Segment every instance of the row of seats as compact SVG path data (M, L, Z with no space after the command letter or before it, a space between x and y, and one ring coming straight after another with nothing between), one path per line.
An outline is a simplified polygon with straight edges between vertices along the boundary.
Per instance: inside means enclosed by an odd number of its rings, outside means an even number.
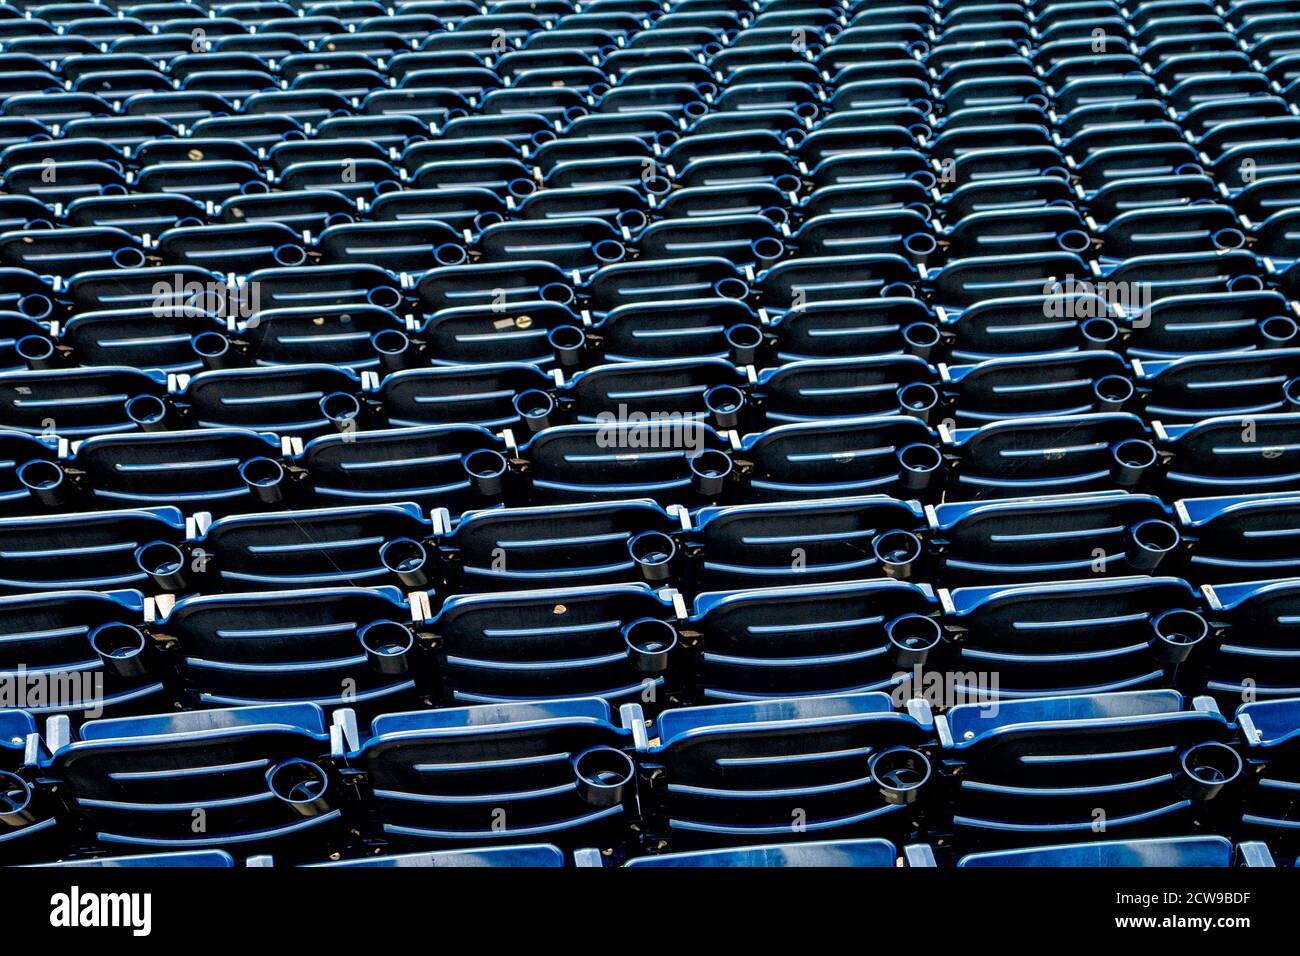
M171 375L124 366L0 373L0 428L72 439L120 432L185 430L189 428L246 428L305 438L339 432L358 434L375 428L465 424L530 434L558 425L600 422L702 423L744 434L787 424L883 415L911 416L925 423L949 422L949 428L1094 413L1132 413L1168 425L1232 415L1273 415L1300 410L1300 349L1214 353L1167 361L1126 360L1110 351L1073 352L936 367L911 354L803 360L760 370L718 358L614 363L572 373L546 372L526 362L398 370L383 375L325 364L269 366Z
M596 848L617 859L629 855L865 836L933 845L942 858L974 851L1185 833L1195 824L1246 841L1267 838L1275 855L1294 852L1295 822L1286 814L1297 773L1294 744L1300 724L1300 701L1294 698L1243 705L1231 722L1208 700L1165 690L962 704L937 717L919 698L900 708L884 693L866 693L670 709L648 722L634 703L613 712L606 701L585 698L379 715L363 731L351 710L337 711L331 721L313 704L290 704L90 721L73 736L63 718L53 718L44 737L26 711L2 712L8 733L4 849L12 858L49 859L68 852L222 849L240 858L269 852L284 860L321 861L394 849L543 843ZM1228 841L1216 841L1219 857L1232 852Z
M419 705L435 707L587 696L618 702L638 701L651 713L679 702L750 700L868 690L901 693L926 678L969 683L979 677L982 692L1001 700L1169 686L1212 696L1230 709L1243 701L1293 696L1300 688L1299 579L1204 586L1201 592L1177 577L1125 575L1081 580L942 588L890 578L701 592L690 601L676 590L635 583L438 596L390 585L317 587L309 590L144 596L138 591L57 591L0 598L0 677L17 684L29 674L48 680L70 676L68 694L42 704L41 711L75 718L97 708L115 715L166 707L209 707L310 701L326 707L347 705L365 713ZM397 577L424 579L415 564ZM420 552L403 538L384 557L404 547Z
M471 423L337 433L308 441L229 426L174 432L102 434L76 442L0 431L0 499L8 514L74 512L103 508L171 506L222 515L268 506L412 501L445 507L455 514L483 506L619 501L637 497L691 505L822 499L874 493L937 500L983 500L1068 492L1151 489L1172 500L1211 492L1293 492L1300 483L1295 464L1300 415L1222 416L1188 424L1147 426L1132 413L1111 412L998 421L971 428L932 427L909 414L790 423L742 436L688 419L609 420L544 428L520 445L509 431L499 436Z

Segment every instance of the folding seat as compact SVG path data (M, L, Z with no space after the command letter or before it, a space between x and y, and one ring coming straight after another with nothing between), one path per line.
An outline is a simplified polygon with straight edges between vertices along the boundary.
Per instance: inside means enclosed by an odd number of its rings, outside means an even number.
M749 292L749 286L740 270L728 261L715 257L693 257L661 261L646 260L620 263L603 267L592 276L585 289L593 316L602 317L620 306L656 302L667 302L716 296L727 299L744 300Z
M310 364L247 368L220 368L202 372L186 381L174 400L186 423L198 428L247 428L283 435L310 435L338 430L350 433L365 423L360 399L363 384L355 373L331 365Z
M773 844L722 849L699 850L634 857L622 865L629 867L680 868L689 867L732 868L741 867L891 868L898 865L898 851L891 841L877 838L852 839ZM913 844L904 849L907 866L933 866L933 853L925 845Z
M913 265L899 255L875 255L833 256L789 259L776 264L759 275L754 284L766 306L784 309L796 309L810 303L893 296L911 297L919 286L919 277Z
M74 35L26 35L9 40L5 45L6 52L28 54L53 62L72 56L102 52L102 47L86 37ZM27 33L27 23L23 29Z
M536 186L530 168L520 161L513 159L479 159L460 161L447 159L425 163L411 174L410 182L416 189L435 190L450 188L475 188L489 190L504 200L509 196L522 197L532 192Z
M626 256L626 250L619 232L604 220L592 218L571 218L559 223L525 220L495 223L486 227L476 239L475 248L485 262L497 263L542 261L550 263L568 273L576 275L589 273L605 265L620 261Z
M156 410L166 394L166 377L160 372L147 373L127 366L62 369L35 363L39 367L29 370L0 374L0 427L34 435L57 436L68 438L135 430L138 418L147 410Z
M1300 555L1292 545L1300 501L1292 494L1269 492L1265 493L1182 499L1175 503L1183 536L1190 544L1186 575L1194 580L1213 582L1256 581L1292 576L1300 565Z
M674 848L751 844L768 839L809 840L872 834L906 838L914 833L920 806L931 788L932 765L918 749L933 733L932 717L924 700L909 701L907 713L896 712L889 694L864 693L679 708L666 711L656 719L653 732L637 733L637 757L646 845L665 841Z
M1085 287L1092 281L1092 274L1086 263L1075 253L1059 251L1050 253L1028 253L1021 255L979 256L951 262L938 272L929 277L933 301L944 306L961 309L982 304L987 299L1029 301L1028 297L1054 293L1064 288ZM1056 350L1062 347L1058 345L1046 350ZM1057 326L1058 333L1066 329Z
M364 741L343 714L336 718L350 745L346 764L363 775L360 781L382 836L393 844L431 843L496 845L545 841L561 845L609 845L619 840L632 817L636 788L629 724L643 732L643 719L635 705L624 706L623 725L615 724L609 703L597 697L547 702L510 703L376 716Z
M915 209L880 209L871 211L835 213L807 218L789 241L801 256L822 257L837 255L889 254L906 256L916 262L921 262L936 249L936 242L923 212ZM822 193L841 187L830 187Z
M1300 350L1283 348L1263 351L1194 355L1166 361L1141 360L1138 365L1137 387L1146 415L1164 423L1183 421L1193 422L1214 416L1294 411L1297 405L1290 400L1288 384L1300 369Z
M61 93L64 89L61 81L50 73L42 71L0 72L0 98L6 98L13 95L26 94Z
M563 220L590 218L600 219L623 230L636 231L648 222L649 207L646 195L634 188L617 185L546 189L529 194L518 204L517 217L527 220Z
M1178 578L1141 576L1048 583L963 587L938 594L946 611L943 622L952 646L950 668L957 671L995 673L998 682L987 691L1000 699L1089 694L1167 685L1179 673L1180 665L1197 666L1208 653L1209 626L1198 611L1198 592Z
M1153 422L1152 428L1159 442L1160 454L1168 460L1163 478L1165 488L1171 497L1200 496L1219 491L1247 494L1266 490L1275 492L1293 490L1300 484L1300 477L1295 470L1295 433L1300 424L1300 416L1292 414L1261 414L1217 416L1185 424Z
M87 506L113 507L174 505L186 511L202 508L218 512L255 510L259 502L278 498L286 477L280 461L280 440L243 429L204 429L193 431L94 436L79 443L66 466L80 478L77 488L69 488L64 469L43 468L39 490L51 502L44 507L56 511L76 510L59 501L66 495L69 503L76 502L78 494L84 494Z
M725 438L709 426L687 418L667 416L640 421L632 417L597 423L555 426L536 433L517 453L526 466L530 501L537 504L606 501L645 496L664 503L684 501L703 504L724 496L734 468Z
M143 243L147 237L157 236L176 226L195 226L205 224L208 214L206 208L185 196L161 193L139 193L130 195L90 196L76 200L66 208L66 221L73 226L121 229Z
M973 365L939 366L945 394L953 405L956 422L964 424L1036 416L1124 410L1134 395L1133 373L1123 358L1111 351L1088 351L990 359Z
M1296 847L1296 825L1294 821L1294 795L1298 778L1295 752L1296 730L1300 723L1300 699L1292 697L1272 700L1249 699L1237 709L1236 720L1244 746L1243 755L1255 775L1244 798L1240 826L1244 834L1266 836L1275 853L1294 854Z
M0 307L36 321L48 320L54 315L58 307L54 291L46 281L36 274L24 269L0 267Z
M56 852L63 840L55 803L31 781L36 768L27 763L27 746L29 738L40 738L35 718L29 711L14 709L0 710L0 729L4 734L0 752L0 782L5 792L6 814L0 821L0 858L9 863L35 859Z
M1145 177L1139 176L1119 180L1103 187L1087 199L1088 212L1095 221L1107 224L1126 214L1164 211L1217 203L1221 198L1213 180L1204 175L1179 174L1174 176Z
M182 598L149 624L150 632L174 643L178 672L191 701L200 707L313 702L322 707L352 706L368 713L410 705L418 693L418 651L409 624L415 612L397 588L318 587L304 590L218 595L194 595Z
M927 497L938 492L943 479L943 463L938 450L936 433L918 419L908 415L792 423L745 436L736 458L750 500L757 501L839 497L864 494L888 494Z
M232 161L198 161L185 163L164 163L140 169L135 181L141 191L179 194L201 203L212 202L218 204L235 196L255 192L265 192L268 188L261 171L252 163Z
M566 305L574 300L574 292L569 279L559 268L550 263L538 261L502 264L489 263L442 267L428 271L415 286L415 297L421 309L430 315L446 307L485 306L509 307L516 304L543 301Z
M1060 251L1084 255L1091 254L1093 243L1087 225L1077 211L1065 206L1050 206L1041 208L999 209L965 215L940 237L939 247L946 260L1007 255L1012 249L1024 253L1052 253ZM935 240L926 233L920 233L921 249L936 246Z
M73 739L65 724L53 722L48 733L48 772L67 784L66 798L80 820L85 841L107 848L134 847L172 851L222 848L242 855L269 849L288 858L326 856L341 837L340 782L318 761L330 751L329 732L322 709L312 704L284 704L88 721ZM200 811L204 826L195 827L196 811Z
M86 590L58 590L41 593L0 597L0 628L5 636L5 653L0 662L6 680L23 688L33 714L58 715L77 721L105 713L131 713L169 705L172 696L158 676L143 665L153 651L140 629L143 619L143 600L140 592L125 590L100 593Z
M187 543L194 572L184 574L183 590L197 583L205 590L240 590L373 585L387 583L415 587L432 586L438 574L422 542L431 536L431 525L414 503L380 504L231 516L214 520L204 512L194 516L195 533Z
M29 866L47 868L85 867L96 868L232 868L236 866L235 858L223 850L183 851L97 857L84 857L56 862L25 864Z
M305 128L316 126L333 116L350 115L355 111L353 105L341 95L325 90L284 90L258 93L248 98L244 103L243 113L247 116L291 116Z
M928 586L882 579L878 580L763 588L749 591L703 592L696 597L692 616L683 626L689 654L696 700L752 700L891 689L939 647L942 632L932 616L938 609Z
M654 710L677 698L681 688L677 672L681 662L677 628L676 591L654 592L644 583L451 596L428 626L434 635L435 672L440 700L456 704L511 703L524 700L559 700L575 696L600 697L614 703L634 700Z
M753 401L767 423L774 424L856 416L891 414L913 415L926 422L941 414L938 377L923 359L912 354L863 358L802 360L762 371L755 382Z
M222 139L231 142L240 142L259 153L282 142L303 139L306 135L302 125L298 120L286 115L262 114L231 116L216 116L196 122L191 129L191 136Z
M1204 835L1061 844L1039 847L965 854L955 865L966 868L979 867L1104 867L1108 868L1169 867L1225 868L1234 866L1263 867L1275 866L1267 844L1261 841L1242 841L1235 844L1222 836Z
M318 234L331 225L353 222L360 216L356 202L337 191L326 189L309 189L300 191L262 192L233 196L220 204L215 218L220 222L232 224L250 223L270 223L284 226L298 233Z
M319 868L392 867L480 868L487 867L563 868L566 864L564 852L550 844L527 844L521 845L381 855L328 863L308 864Z
M261 309L299 307L306 301L319 308L335 305L370 305L389 310L397 309L405 302L398 279L379 267L365 264L290 267L259 270L246 276L244 285L254 292Z
M51 182L48 175L50 167L43 163L14 166L4 171L3 184L7 193L30 196L47 204L61 203L66 205L81 197L126 193L126 182L119 167L97 161L67 161L56 166L56 178ZM144 192L151 191L146 184L139 184Z
M1025 845L1186 832L1195 821L1214 830L1219 796L1230 798L1233 785L1242 783L1243 762L1227 742L1232 736L1228 723L1208 696L1188 700L1172 689L1097 694L961 704L934 719L945 765L958 776L951 804L955 843L963 849L991 845Z
M559 415L580 422L655 421L657 416L684 421L706 421L718 428L735 428L750 417L747 394L749 383L743 371L721 359L685 360L670 359L646 363L617 363L577 372L557 396L555 403L539 402L524 419L529 429L535 431L547 426L554 403L559 405ZM519 396L515 407L525 407L525 397Z
M1134 414L1122 412L1102 412L1087 414L1051 417L1033 417L993 422L976 428L943 430L950 471L947 489L949 499L970 500L1028 495L1043 491L1082 492L1122 488L1131 490L1153 479L1158 456L1144 423Z
M1296 321L1283 297L1273 291L1234 291L1186 295L1172 295L1155 301L1133 318L1127 347L1129 354L1141 358L1145 367L1147 360L1171 360L1194 354L1286 347L1295 339Z
M443 515L438 550L451 591L509 590L556 583L587 586L643 580L660 583L672 578L676 546L669 534L683 525L674 512L667 512L648 499L616 502L467 512L453 525L449 515Z
M433 368L413 368L393 373L383 379L373 397L380 403L379 418L391 427L471 423L486 428L514 427L522 424L524 410L532 408L526 398L538 398L548 410L555 406L547 394L555 382L533 365L496 363L469 366L446 365Z
M153 580L135 559L141 545L160 542L170 547L178 546L185 534L185 523L180 511L170 508L0 519L0 541L4 542L0 562L0 589L18 592L87 589L132 588L150 590L155 587Z
M25 230L0 234L0 262L46 276L69 277L79 272L113 268L133 269L145 265L146 255L133 235L119 229L102 227Z
M415 333L415 337L427 344L426 361L435 366L471 364L526 363L546 368L556 365L562 352L567 357L564 342L583 342L582 320L567 306L552 302L517 302L500 309L489 305L481 305L440 309L429 315Z
M49 330L45 325L33 319L13 311L0 311L0 374L27 368L34 357L40 363L43 356L53 357L51 342L47 337Z
M370 159L347 159L298 162L281 171L277 181L277 188L290 191L312 191L327 190L338 193L353 201L371 199L383 193L401 189L401 174L386 162Z

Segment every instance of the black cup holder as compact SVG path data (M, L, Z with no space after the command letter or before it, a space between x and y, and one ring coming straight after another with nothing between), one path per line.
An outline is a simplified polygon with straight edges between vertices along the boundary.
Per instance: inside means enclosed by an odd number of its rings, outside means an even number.
M7 771L0 771L0 821L12 828L19 828L27 826L36 821L37 817L32 808L34 793L30 784L17 775Z
M1119 336L1119 329L1116 323L1109 318L1095 317L1086 320L1080 324L1079 329L1082 340L1083 348L1090 350L1101 350L1111 348L1115 341Z
M720 450L706 449L688 458L694 486L697 493L703 497L712 498L720 495L733 468L733 464L730 458Z
M900 409L903 413L911 415L927 423L930 421L939 405L940 397L938 391L932 385L922 382L914 382L900 387L897 391L897 397Z
M746 323L741 323L727 328L724 333L728 346L730 357L735 365L748 365L753 364L764 341L763 331L757 326Z
M388 620L370 622L358 629L358 637L369 665L375 672L388 676L400 676L408 674L411 669L411 654L414 647L414 636L408 628L397 622Z
M286 476L283 466L273 459L259 456L242 463L239 469L240 476L252 494L261 502L267 504L275 504L283 501Z
M629 555L640 572L643 579L650 583L661 583L671 578L673 571L673 564L676 553L676 545L672 537L659 531L644 531L630 538L627 543Z
M1211 800L1242 776L1244 766L1241 756L1230 746L1217 742L1207 742L1192 746L1180 754L1180 765L1181 773L1179 789L1182 794L1192 800L1200 802Z
M1152 571L1172 552L1177 548L1181 540L1181 536L1176 526L1169 522L1161 519L1148 519L1134 525L1128 532L1126 546L1126 559L1129 566L1135 570L1146 572Z
M66 479L66 473L58 462L42 459L34 459L20 465L16 470L16 478L32 497L47 507L56 508L67 504L69 497L69 483Z
M705 406L716 427L728 429L737 427L745 404L745 394L738 388L731 385L717 385L707 390L704 395Z
M623 802L635 775L635 766L631 758L621 750L607 746L596 746L576 755L572 760L577 792L580 798L589 805L598 808L608 808L616 806Z
M411 588L423 588L429 583L428 566L428 554L423 544L411 538L397 538L386 542L379 548L379 557L386 570L397 577L404 586Z
M678 642L676 630L667 622L653 618L643 618L629 622L621 629L629 662L637 672L649 674L661 674L667 669L671 654Z
M571 368L579 366L583 361L586 349L586 338L582 328L570 325L562 325L552 328L547 334L547 338L557 361L562 367Z
M361 404L355 396L345 392L332 392L321 398L318 404L321 412L325 419L339 431L347 431L355 429L358 420L361 412Z
M924 359L928 359L941 340L941 334L937 326L930 323L919 322L906 325L901 332L904 344L908 353Z
M919 751L904 747L897 747L882 751L869 760L869 772L884 801L893 805L906 805L916 802L922 789L930 779L932 772L931 764L927 757Z
M1151 443L1143 439L1125 439L1112 447L1112 456L1114 463L1114 480L1120 487L1131 487L1138 484L1146 473L1157 461L1157 451Z
M150 394L140 394L125 401L125 411L129 420L144 432L157 432L166 430L167 405L161 398Z
M372 334L370 341L382 367L388 372L397 372L409 367L413 351L409 338L404 332L394 329L384 329Z
M900 467L900 479L904 488L914 491L921 491L927 488L939 474L942 464L942 456L937 447L921 443L913 443L903 447L896 453Z
M538 432L550 426L555 408L554 398L547 392L537 389L527 389L514 396L512 403L515 410L530 432Z
M505 476L508 469L508 462L501 453L490 449L481 449L469 453L462 458L462 466L468 477L471 485L478 494L485 497L498 497L503 493Z
M139 678L145 676L149 670L147 658L148 642L142 631L131 625L118 622L110 622L97 627L89 633L90 645L99 658L105 671L122 678Z
M1130 380L1120 375L1104 375L1095 381L1093 385L1093 389L1097 410L1103 412L1111 412L1118 411L1133 398L1135 390L1133 384Z
M168 592L180 592L186 588L184 552L176 545L166 541L156 540L140 546L134 553L135 563L140 570L151 578L157 587Z
M942 639L942 629L935 619L917 614L905 614L886 623L886 635L889 641L895 665L901 668L910 669L924 664L932 651L939 646Z
M192 350L207 370L216 370L230 367L233 363L233 358L229 341L225 335L217 332L207 331L195 335L191 341Z
M329 779L323 768L308 760L294 758L283 761L269 769L266 774L267 784L274 797L286 804L295 812L304 817L314 817L330 812L328 799Z
M28 335L20 338L14 344L15 351L29 369L34 370L46 370L56 367L58 363L58 354L54 341L42 335Z
M877 535L871 542L872 553L880 566L882 572L891 578L905 580L913 576L915 563L920 559L923 550L921 541L915 534L902 530L890 530Z
M1166 664L1177 664L1186 660L1197 645L1204 641L1209 634L1209 625L1198 612L1181 609L1170 609L1157 615L1151 619L1152 636L1151 649L1156 659Z

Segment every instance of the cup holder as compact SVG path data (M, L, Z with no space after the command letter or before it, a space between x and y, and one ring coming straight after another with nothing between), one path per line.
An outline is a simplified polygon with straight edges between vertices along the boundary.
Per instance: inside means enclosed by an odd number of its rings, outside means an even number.
M763 332L759 327L751 324L739 324L727 328L724 334L728 345L729 354L734 365L748 365L753 364L764 341Z
M598 808L610 808L622 803L634 778L635 766L631 758L623 751L607 746L596 746L576 755L572 760L577 792L580 798L589 805Z
M180 592L186 588L186 580L184 575L185 561L184 552L176 545L165 541L157 540L140 546L134 553L135 562L138 568L152 579L156 586L167 592Z
M582 363L586 348L586 336L580 327L569 325L559 325L547 332L547 338L557 361L563 368L574 368Z
M704 395L705 406L716 427L726 429L738 427L741 412L745 404L745 394L738 388L731 385L717 385L707 390Z
M942 463L942 455L936 447L921 443L914 443L902 447L896 454L899 462L901 483L907 490L920 491L926 489L939 474Z
M358 630L358 637L370 668L379 674L395 677L408 674L411 668L411 655L414 645L414 636L408 628L398 622L387 620L381 620L366 624Z
M554 398L547 392L537 389L527 389L514 396L512 403L515 410L530 432L538 432L550 426L555 406Z
M1225 788L1240 778L1244 767L1241 756L1230 746L1217 742L1207 742L1189 747L1179 755L1181 773L1179 789L1182 794L1192 800L1202 802L1215 798Z
M14 344L15 351L22 360L28 369L35 371L46 370L56 367L58 363L58 354L54 341L42 335L27 335L18 339Z
M668 667L670 656L678 642L676 630L667 622L653 618L642 618L625 624L621 631L626 647L629 662L637 672L649 674L662 674Z
M942 629L935 619L917 614L905 614L888 622L885 629L891 647L894 665L908 670L925 664L931 652L938 647L942 639Z
M12 828L19 828L27 826L36 821L37 817L32 808L34 793L30 784L17 775L7 771L0 771L0 821Z
M871 777L885 802L894 805L905 805L915 803L922 789L931 777L932 769L929 759L919 751L904 747L897 747L882 751L870 759L868 764Z
M706 449L688 458L694 487L699 495L708 498L713 498L720 495L733 468L732 460L724 452L714 449Z
M371 335L371 343L382 367L388 372L397 372L409 367L413 351L409 337L402 331L394 329L383 329Z
M1093 317L1082 322L1079 327L1083 348L1089 350L1102 350L1111 348L1119 336L1119 329L1116 323L1110 319L1101 317Z
M939 405L940 397L938 391L930 384L923 382L914 382L903 386L897 390L897 397L901 411L928 423L931 419Z
M901 335L905 346L908 353L924 359L928 359L935 347L939 344L941 337L938 327L930 323L919 322L910 324L902 329Z
M1154 570L1167 555L1174 551L1180 543L1181 537L1177 527L1170 522L1159 519L1148 519L1136 524L1128 531L1126 547L1126 560L1130 567L1137 571L1149 572Z
M145 676L149 670L146 658L148 642L142 631L131 625L118 622L110 622L94 628L89 635L90 645L99 658L105 671L121 678L139 678Z
M1134 384L1124 376L1112 374L1103 376L1095 381L1092 388L1096 401L1096 409L1101 412L1113 412L1121 410L1125 404L1131 400L1135 392Z
M166 431L167 404L160 398L150 394L140 394L125 401L125 411L128 419L144 432Z
M471 452L462 458L462 465L474 490L480 495L486 497L498 497L503 493L505 477L508 469L508 463L504 456L495 450L483 449Z
M269 769L266 774L267 785L273 795L303 817L314 817L330 812L328 799L329 779L323 768L308 760L294 758L283 761Z
M901 580L908 580L914 574L914 566L922 554L922 544L919 538L911 532L900 530L890 530L877 535L871 542L873 554L880 566L881 571L890 578Z
M1197 645L1204 641L1209 634L1209 626L1203 617L1197 612L1181 609L1170 609L1152 617L1151 625L1154 636L1151 645L1151 650L1156 659L1167 664L1178 664L1186 660Z
M418 541L408 538L396 538L383 544L378 551L381 562L387 571L397 577L404 586L410 588L422 588L429 584L428 565L428 556L425 546Z
M1148 441L1141 439L1126 439L1115 445L1112 450L1112 456L1114 463L1114 481L1122 487L1131 487L1139 483L1143 476L1157 462L1157 453L1155 447Z
M217 370L231 367L232 359L230 344L226 336L217 332L209 331L196 334L191 341L192 349L203 365L208 370Z
M244 462L239 469L240 476L251 493L263 504L276 504L283 501L286 476L283 466L273 459L259 456Z
M66 505L69 499L69 483L66 479L66 473L58 462L41 459L34 459L20 465L16 470L17 479L30 495L46 507L56 508Z
M355 428L361 412L361 406L359 400L354 396L345 392L334 392L324 396L318 403L321 412L325 419L339 431L344 432Z
M660 583L669 579L672 575L672 567L676 552L676 544L670 535L657 531L644 531L630 538L627 543L628 552L632 560L639 570L643 579L650 583Z

